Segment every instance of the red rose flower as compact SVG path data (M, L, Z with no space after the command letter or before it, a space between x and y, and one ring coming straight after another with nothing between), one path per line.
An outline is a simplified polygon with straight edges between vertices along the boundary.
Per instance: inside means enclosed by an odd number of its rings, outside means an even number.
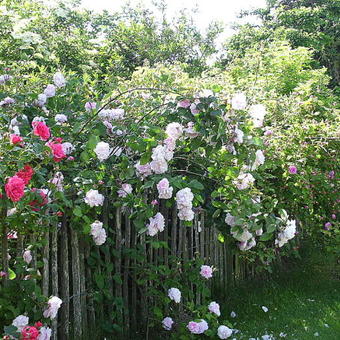
M39 332L35 327L31 326L28 326L24 327L21 333L22 337L22 339L29 340L36 340L38 337L39 336Z
M15 134L11 134L10 137L10 142L13 144L17 144L23 142L23 138L20 136Z
M33 211L40 211L40 208L48 204L48 195L43 192L42 190L38 190L37 188L32 188L31 191L40 195L40 198L34 200L30 202L29 203L29 204L32 208Z
M33 134L40 137L41 140L45 141L49 139L50 135L50 130L48 126L43 122L37 121L33 122L32 121L33 130Z
M20 200L24 195L24 193L25 183L23 179L15 175L16 176L11 177L8 179L6 184L5 185L5 190L8 198L9 198L14 202L20 201Z
M42 327L43 325L41 321L39 321L35 323L34 326L35 327L38 329Z
M17 176L24 180L25 185L27 185L30 181L34 173L34 172L33 168L28 165L25 165L23 169L16 173L16 177Z

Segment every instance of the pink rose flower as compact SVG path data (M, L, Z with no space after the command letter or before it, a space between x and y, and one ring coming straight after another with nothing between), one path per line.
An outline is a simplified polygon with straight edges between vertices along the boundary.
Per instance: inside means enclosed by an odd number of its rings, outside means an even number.
M24 195L24 193L25 183L23 179L15 175L16 176L11 177L8 179L6 184L5 185L6 196L14 202L18 202Z
M204 320L202 320L199 322L192 321L188 323L187 327L189 331L193 334L201 334L203 333L209 328L207 322Z
M292 166L289 166L288 170L290 174L297 174L298 171L296 166L294 165L290 165Z
M22 339L28 340L28 339L32 340L36 340L38 338L39 334L39 332L35 327L31 326L27 326L22 330L21 335L22 335Z
M212 276L213 271L212 267L205 265L203 265L201 266L200 275L203 277L207 279L211 278Z
M60 162L63 159L67 157L62 146L62 144L54 142L48 142L46 145L50 148L54 157L54 161L56 162Z
M10 141L13 145L18 144L22 142L23 142L23 138L20 136L16 134L11 134L10 137Z
M43 122L39 121L34 121L36 122L32 122L33 130L33 134L40 137L41 140L45 141L49 139L50 137L50 130L48 126Z
M190 107L191 103L189 99L185 99L180 101L179 101L177 105L177 107L183 108L187 108Z

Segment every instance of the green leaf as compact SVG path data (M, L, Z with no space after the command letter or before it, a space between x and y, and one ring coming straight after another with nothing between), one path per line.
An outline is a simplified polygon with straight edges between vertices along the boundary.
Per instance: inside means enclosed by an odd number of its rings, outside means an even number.
M78 217L81 217L83 215L82 212L81 208L80 206L76 206L73 210L73 214Z
M273 236L273 234L271 233L264 233L260 238L261 241L265 241L270 240Z
M192 180L188 185L188 187L199 190L203 190L204 188L203 184L196 180Z
M12 270L10 268L8 269L9 273L9 280L14 280L16 277L16 273Z

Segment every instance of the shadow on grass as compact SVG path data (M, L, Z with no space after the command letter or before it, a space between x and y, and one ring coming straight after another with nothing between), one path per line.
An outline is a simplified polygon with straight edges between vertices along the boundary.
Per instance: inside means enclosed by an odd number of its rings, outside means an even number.
M289 270L274 274L270 281L256 280L245 282L227 292L227 297L219 300L222 306L223 315L229 316L233 310L237 315L234 319L228 318L234 323L234 327L241 332L235 335L236 339L262 338L263 335L272 335L276 339L285 339L308 340L312 339L333 340L340 340L340 269L335 260L321 253L314 254L306 254L304 259L291 265ZM268 312L263 311L262 306L268 307Z

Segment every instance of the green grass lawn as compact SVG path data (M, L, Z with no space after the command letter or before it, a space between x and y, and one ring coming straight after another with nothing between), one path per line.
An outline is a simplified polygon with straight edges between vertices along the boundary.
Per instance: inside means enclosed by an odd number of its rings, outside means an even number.
M262 340L262 335L272 335L272 339L286 339L307 340L311 339L334 340L340 340L340 274L339 265L335 265L335 261L320 254L306 257L309 259L291 265L289 270L277 274L269 281L256 281L246 282L241 286L233 288L228 294L229 298L225 299L223 306L223 315L229 315L233 311L238 315L234 318L229 318L240 332L230 338L241 339L258 338ZM268 307L268 313L262 310L262 306Z

